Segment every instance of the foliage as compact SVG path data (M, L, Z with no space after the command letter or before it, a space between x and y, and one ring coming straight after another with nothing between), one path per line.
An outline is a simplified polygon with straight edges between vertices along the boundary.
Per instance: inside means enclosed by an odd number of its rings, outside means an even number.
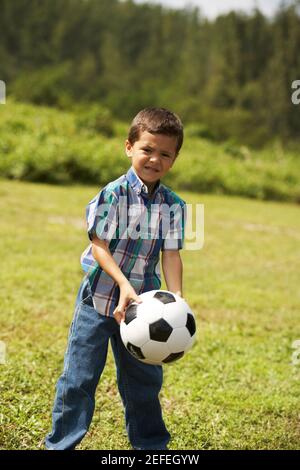
M100 105L96 104L91 104L88 103L79 105L74 108L77 114L75 119L78 130L86 130L102 134L108 137L112 137L114 133L113 124L113 120L111 114L109 110Z
M133 1L103 0L31 0L0 0L0 49L1 79L6 81L8 94L22 100L69 109L75 104L90 102L99 103L110 110L114 118L128 121L143 107L151 105L171 108L181 116L185 124L189 123L206 126L208 134L219 140L236 139L241 144L260 146L276 137L285 142L298 138L300 123L299 107L291 104L292 82L300 78L300 14L296 2L283 2L273 19L266 18L257 8L249 15L239 12L231 12L212 21L205 19L197 8L169 9L150 3L137 5Z
M83 113L59 111L49 108L20 104L10 101L1 108L0 121L0 173L4 178L62 184L79 182L86 184L104 184L117 178L128 170L130 162L124 153L124 143L127 136L127 125L121 122L113 121L105 110L99 107L83 109ZM196 192L211 192L241 195L253 198L300 201L300 168L297 150L285 151L280 144L275 142L261 151L253 150L230 139L222 144L213 142L208 130L192 124L187 130L184 146L171 172L166 175L164 182L176 189L184 189ZM99 115L101 120L95 122L94 117ZM106 138L109 133L115 134L113 138ZM204 134L209 140L199 137Z

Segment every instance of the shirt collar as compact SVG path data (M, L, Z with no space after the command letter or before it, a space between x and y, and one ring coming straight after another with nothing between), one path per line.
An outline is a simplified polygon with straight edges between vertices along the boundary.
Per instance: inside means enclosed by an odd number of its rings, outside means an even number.
M147 186L143 182L139 177L133 167L134 166L131 166L126 175L126 177L132 187L137 194L143 193L147 195L149 194ZM152 196L158 192L162 190L162 185L158 179L158 181Z

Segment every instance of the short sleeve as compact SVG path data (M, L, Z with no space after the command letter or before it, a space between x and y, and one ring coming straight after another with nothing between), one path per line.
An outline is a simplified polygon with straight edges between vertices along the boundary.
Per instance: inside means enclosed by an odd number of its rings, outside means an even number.
M100 239L105 240L109 242L117 236L118 218L118 199L114 192L104 188L95 198L90 201L86 209L87 230L88 236L91 241L95 236Z
M165 233L165 236L163 235L163 238L161 250L179 250L183 248L186 220L186 205L183 201L179 204L180 203L173 204L170 208L169 215L166 219L168 224L167 230L163 230L163 234Z

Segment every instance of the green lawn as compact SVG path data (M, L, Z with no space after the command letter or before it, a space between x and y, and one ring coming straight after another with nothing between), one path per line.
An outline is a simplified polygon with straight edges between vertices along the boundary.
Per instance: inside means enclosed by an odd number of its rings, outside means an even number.
M188 202L205 203L205 245L201 251L183 251L184 269L184 294L197 316L198 340L191 352L179 362L166 367L162 401L166 423L172 435L171 449L295 449L300 447L300 407L299 392L300 366L291 365L292 342L300 337L300 209L297 205L249 200L233 197L179 193ZM61 187L40 184L0 181L1 280L0 299L0 339L7 344L7 363L1 366L0 449L41 449L43 438L49 429L55 384L62 368L64 352L75 299L82 275L79 258L87 243L84 220L86 203L97 193L98 188L83 186ZM122 407L116 387L114 365L111 353L97 392L97 406L90 430L79 449L130 449L124 429Z

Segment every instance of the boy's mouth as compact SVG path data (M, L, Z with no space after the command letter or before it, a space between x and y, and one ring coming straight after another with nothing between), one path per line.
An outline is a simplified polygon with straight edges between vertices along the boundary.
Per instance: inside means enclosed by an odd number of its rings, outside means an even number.
M146 166L143 168L145 169L152 172L157 173L160 171L158 169Z

